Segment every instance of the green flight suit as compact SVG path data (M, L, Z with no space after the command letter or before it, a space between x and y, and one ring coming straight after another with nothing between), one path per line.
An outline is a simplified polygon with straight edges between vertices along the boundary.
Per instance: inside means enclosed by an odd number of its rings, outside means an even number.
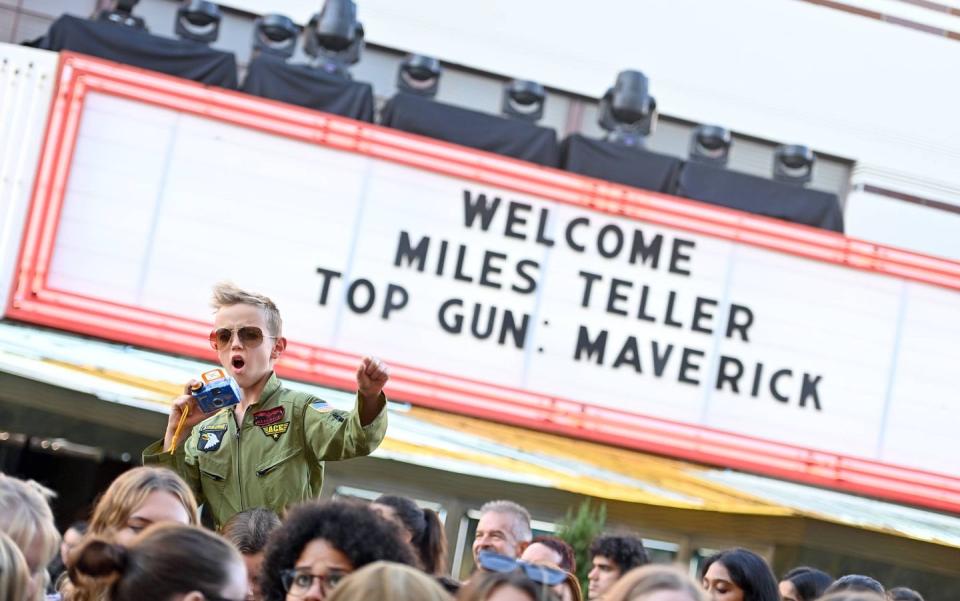
M323 482L324 460L338 460L367 455L377 448L385 435L387 424L386 406L368 426L361 426L358 408L348 412L334 409L324 401L312 395L283 388L275 374L271 375L263 390L259 403L247 408L239 431L232 408L223 409L195 426L185 444L179 445L175 453L163 452L163 440L153 443L143 451L144 465L157 464L171 468L184 478L196 495L198 503L206 505L218 529L233 515L251 508L266 507L280 514L289 506L319 496Z

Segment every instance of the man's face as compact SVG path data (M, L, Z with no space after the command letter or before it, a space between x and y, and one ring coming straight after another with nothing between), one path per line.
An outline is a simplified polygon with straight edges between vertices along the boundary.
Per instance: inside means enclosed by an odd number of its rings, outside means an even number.
M603 556L598 555L593 557L592 562L592 567L588 574L588 580L589 584L588 591L588 599L593 600L600 599L612 586L620 577L620 571L616 564L609 559Z
M275 333L268 329L265 311L260 307L244 304L238 304L223 307L217 311L214 321L214 329L225 328L231 330L233 334L229 344L223 345L217 350L219 360L226 372L236 380L241 389L250 388L272 372L274 363L278 359L284 343L282 339L274 338ZM240 340L236 330L248 326L259 328L263 335L263 341L257 346L246 345Z
M478 524L472 549L475 562L478 562L479 551L490 551L516 559L522 550L521 544L513 534L513 515L495 512L487 512L482 515Z

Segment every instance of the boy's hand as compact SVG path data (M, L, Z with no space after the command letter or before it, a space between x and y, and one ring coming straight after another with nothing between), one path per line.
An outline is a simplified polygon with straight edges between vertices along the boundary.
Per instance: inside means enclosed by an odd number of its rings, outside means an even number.
M191 393L192 386L199 381L192 379L184 386L184 394L176 398L171 404L171 409L164 438L164 450L169 451L173 443L173 438L183 412L189 408L189 413L184 423L176 444L180 445L188 438L193 427L211 415L212 413L204 414L200 409Z
M389 378L389 369L387 365L378 359L368 356L363 358L361 363L357 370L356 376L359 394L364 403L370 405L376 404L378 398L384 386Z

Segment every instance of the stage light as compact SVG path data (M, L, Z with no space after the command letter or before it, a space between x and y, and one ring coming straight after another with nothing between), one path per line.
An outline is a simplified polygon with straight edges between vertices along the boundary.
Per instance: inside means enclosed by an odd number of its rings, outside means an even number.
M326 0L322 10L311 18L304 30L304 52L313 58L315 66L329 73L350 78L347 67L358 62L364 42L364 33L362 25L357 21L356 6L353 0Z
M650 134L656 115L656 103L654 98L649 95L649 84L645 75L638 71L626 70L619 73L614 87L607 90L600 102L599 126L608 131L607 140L630 146L642 146L642 138Z
M546 97L545 91L542 85L536 82L524 80L512 80L505 86L502 101L501 109L502 113L508 116L528 121L535 122L542 118Z
M402 62L398 70L397 87L399 91L432 98L437 94L440 78L442 71L440 63L436 58L413 54L406 57Z
M276 56L287 59L294 55L299 28L290 18L279 14L267 14L256 19L254 27L253 40L253 47L255 52Z
M176 14L175 33L179 38L209 44L217 40L222 18L219 6L215 3L207 0L184 0L178 9Z
M812 180L812 172L815 159L814 153L808 147L801 145L782 145L777 147L774 153L774 160L773 179L777 181L804 186Z
M689 151L689 160L721 166L727 165L732 139L730 131L722 127L711 125L699 125L694 130L691 136Z
M111 0L108 4L108 6L97 13L97 20L114 23L120 25L142 30L147 30L143 18L133 15L132 12L139 0Z

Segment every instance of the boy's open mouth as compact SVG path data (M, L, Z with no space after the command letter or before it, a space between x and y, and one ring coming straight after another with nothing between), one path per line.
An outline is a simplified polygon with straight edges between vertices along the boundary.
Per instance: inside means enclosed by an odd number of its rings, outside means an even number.
M231 360L232 367L236 369L241 369L244 367L245 363L244 359L240 356L234 356Z

